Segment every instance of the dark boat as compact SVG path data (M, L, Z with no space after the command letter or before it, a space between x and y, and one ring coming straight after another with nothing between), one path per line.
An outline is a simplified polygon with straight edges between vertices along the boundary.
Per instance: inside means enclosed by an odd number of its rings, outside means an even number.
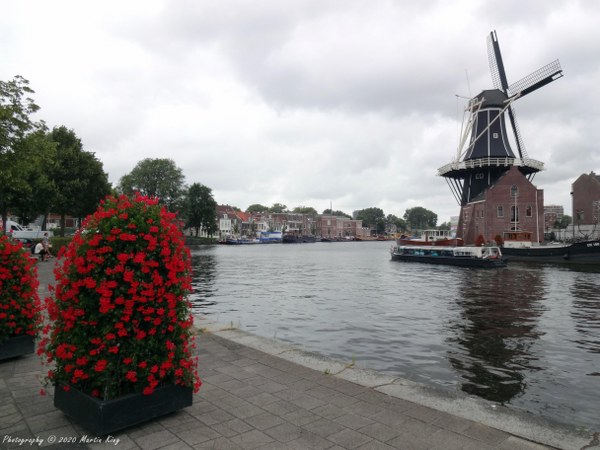
M600 265L600 240L584 240L571 243L561 243L534 245L531 239L531 233L527 231L512 231L505 232L503 237L504 241L502 251L505 257L511 261L517 261L547 263L574 264L593 264Z
M282 241L284 243L312 243L316 242L316 237L312 236L306 236L308 235L300 236L291 234L287 234L283 236Z
M593 264L600 265L600 240L592 240L565 244L553 244L525 247L503 247L502 250L506 258L511 261L518 261L548 263L575 264Z
M494 268L502 267L506 266L506 262L499 247L492 246L478 247L453 247L429 246L418 246L411 245L407 246L393 246L390 250L392 261L399 261L438 264L450 265L463 267Z

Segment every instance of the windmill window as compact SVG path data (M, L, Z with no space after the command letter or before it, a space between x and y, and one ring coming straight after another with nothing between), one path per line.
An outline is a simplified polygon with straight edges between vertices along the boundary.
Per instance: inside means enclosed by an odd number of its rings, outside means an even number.
M498 207L497 205L497 216L498 218L502 218L504 217L504 213L503 206L499 205Z
M493 137L494 139L498 139L499 136L498 133L493 133Z
M526 209L526 216L528 217L532 217L532 207L528 205Z
M475 178L479 180L479 179L483 179L484 178L484 174L482 173L476 173L476 174Z
M513 223L519 222L519 211L518 207L512 206L511 207L511 222L515 222Z

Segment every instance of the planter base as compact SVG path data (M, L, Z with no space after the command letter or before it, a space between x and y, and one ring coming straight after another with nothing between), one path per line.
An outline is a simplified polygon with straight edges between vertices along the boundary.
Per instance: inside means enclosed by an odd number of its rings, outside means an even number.
M192 405L193 399L192 388L170 385L157 388L151 395L131 394L112 400L100 400L83 393L72 387L66 392L61 385L55 387L54 406L87 430L98 436L103 436L164 415Z
M34 344L34 337L29 335L18 336L12 337L0 344L0 361L3 360L15 357L33 353L35 349Z

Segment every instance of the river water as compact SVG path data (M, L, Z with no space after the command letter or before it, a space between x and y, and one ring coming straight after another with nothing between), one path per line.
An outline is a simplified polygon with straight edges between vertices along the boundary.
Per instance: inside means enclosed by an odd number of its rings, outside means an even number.
M513 263L506 268L488 270L393 262L389 258L390 242L350 242L342 243L286 244L202 247L193 250L194 290L192 297L194 312L264 337L273 338L344 361L354 361L357 366L395 374L414 381L450 390L458 390L563 422L597 430L600 426L600 270Z

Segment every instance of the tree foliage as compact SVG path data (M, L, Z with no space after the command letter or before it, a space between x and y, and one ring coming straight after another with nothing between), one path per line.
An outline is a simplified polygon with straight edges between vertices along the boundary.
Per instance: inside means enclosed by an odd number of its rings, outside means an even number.
M44 154L44 150L52 150L45 145L36 146L35 141L41 139L45 126L43 121L36 122L30 116L40 109L29 96L35 92L29 87L29 81L17 74L11 81L0 81L0 212L4 226L9 210L25 210L25 199L32 199L33 191L32 180L44 170L44 160L39 156Z
M82 218L95 211L100 200L110 193L110 186L107 175L104 171L102 163L95 157L94 153L84 151L82 143L73 130L60 126L53 129L49 137L56 145L56 157L54 163L48 169L51 180L56 188L50 207L53 212L60 214L61 218L60 234L64 236L65 221L66 215Z
M217 232L218 228L216 224L217 208L217 203L214 199L210 188L199 183L193 183L188 189L184 211L186 218L186 226L195 230L195 235L198 236L200 230L202 230L211 236Z
M385 220L386 224L395 225L397 230L405 230L406 228L406 223L403 219L398 217L393 214L388 214Z
M379 234L385 231L385 215L383 210L379 208L375 207L372 207L361 210L359 210L356 215L356 219L362 220L363 226L375 229L375 233Z
M317 216L318 214L317 210L315 208L303 206L296 206L292 211L293 213L300 214L305 214L311 216Z
M572 223L572 219L571 216L567 215L562 215L562 217L561 217L555 221L554 226L556 228L561 229L565 229Z
M253 214L260 213L268 212L269 211L269 207L259 204L251 204L246 210L246 212Z
M269 212L274 213L284 213L288 211L287 206L283 204L279 203L274 203L269 210Z
M433 212L422 207L418 206L419 207L415 207L407 209L403 217L405 219L407 226L413 230L417 229L421 230L429 228L435 228L437 221L437 214L433 213Z
M29 81L17 74L11 81L4 81L0 80L0 155L14 150L15 143L19 141L32 131L38 129L43 129L45 126L43 122L34 122L30 116L40 109L28 95L36 93L29 86Z
M334 211L331 209L325 209L322 214L325 215L338 216L342 217L346 217L352 219L352 216L340 210L336 210Z
M122 193L130 195L137 191L144 196L155 197L171 211L175 211L180 205L184 191L184 176L181 169L177 167L174 161L170 159L158 159L146 158L138 163L131 172L120 179L119 189Z

